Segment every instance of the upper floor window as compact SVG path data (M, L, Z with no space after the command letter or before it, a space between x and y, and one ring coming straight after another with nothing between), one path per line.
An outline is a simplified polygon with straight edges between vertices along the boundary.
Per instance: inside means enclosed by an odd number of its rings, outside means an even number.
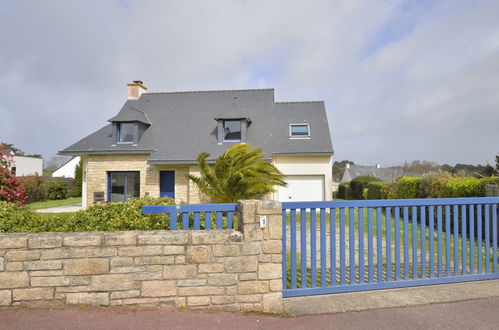
M223 126L224 130L224 141L241 141L241 120L224 120Z
M290 137L310 137L310 133L309 124L290 124L289 133L290 131Z
M136 129L136 124L134 123L118 123L117 130L117 138L118 136L117 142L122 143L132 143L135 141Z

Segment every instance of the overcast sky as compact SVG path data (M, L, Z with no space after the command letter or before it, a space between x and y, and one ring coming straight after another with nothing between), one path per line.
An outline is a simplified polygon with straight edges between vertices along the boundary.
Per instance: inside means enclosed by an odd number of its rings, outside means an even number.
M431 160L440 163L492 163L499 149L499 1L433 0L393 1L375 0L313 1L228 1L136 1L0 0L0 141L12 143L29 153L41 153L46 159L106 124L106 120L117 113L126 99L126 83L139 78L152 92L218 89L275 88L276 101L325 100L336 160L349 159L361 164L393 165L413 160Z

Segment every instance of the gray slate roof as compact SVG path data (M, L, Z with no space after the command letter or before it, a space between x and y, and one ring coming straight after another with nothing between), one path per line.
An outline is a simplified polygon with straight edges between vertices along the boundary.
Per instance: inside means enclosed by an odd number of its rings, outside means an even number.
M246 143L263 150L266 158L270 159L272 155L333 155L333 150L325 108L323 101L311 102L274 102L274 89L259 89L253 90L212 91L159 93L145 93L137 100L128 100L117 115L108 121L139 121L150 125L144 132L137 145L127 144L117 144L112 132L112 124L107 125L65 149L60 154L76 155L81 154L138 153L150 154L148 159L149 163L193 163L200 152L209 152L212 160L222 154L232 143L217 144L217 118L249 118L252 123L248 126ZM311 139L289 139L289 123L309 123Z

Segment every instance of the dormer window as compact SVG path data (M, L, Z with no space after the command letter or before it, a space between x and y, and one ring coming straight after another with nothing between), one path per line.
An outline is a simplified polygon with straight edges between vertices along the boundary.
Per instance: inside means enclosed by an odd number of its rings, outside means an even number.
M308 138L310 137L310 133L309 124L290 124L289 129L289 134L291 138Z
M136 123L118 123L117 126L117 142L120 143L132 143L136 141L137 127Z
M241 140L241 120L225 120L223 121L224 137L224 141L231 142L240 142Z

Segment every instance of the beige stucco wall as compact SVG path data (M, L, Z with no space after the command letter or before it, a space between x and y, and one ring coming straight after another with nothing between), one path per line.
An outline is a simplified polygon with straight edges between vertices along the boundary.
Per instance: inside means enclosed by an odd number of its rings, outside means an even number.
M196 166L188 165L153 165L147 164L147 155L127 154L129 155L88 155L83 157L84 180L83 181L83 207L85 207L93 205L93 193L99 191L103 191L107 197L107 176L109 171L140 171L140 197L147 195L154 197L159 197L160 193L160 187L159 183L160 171L169 170L175 171L175 199L176 203L197 203L201 202L200 194L196 186L188 181L185 175L189 173L199 174L198 170Z
M287 176L294 175L324 175L324 184L325 200L332 200L332 168L333 156L273 156L273 161L274 166ZM276 191L271 198L278 201L278 193Z

